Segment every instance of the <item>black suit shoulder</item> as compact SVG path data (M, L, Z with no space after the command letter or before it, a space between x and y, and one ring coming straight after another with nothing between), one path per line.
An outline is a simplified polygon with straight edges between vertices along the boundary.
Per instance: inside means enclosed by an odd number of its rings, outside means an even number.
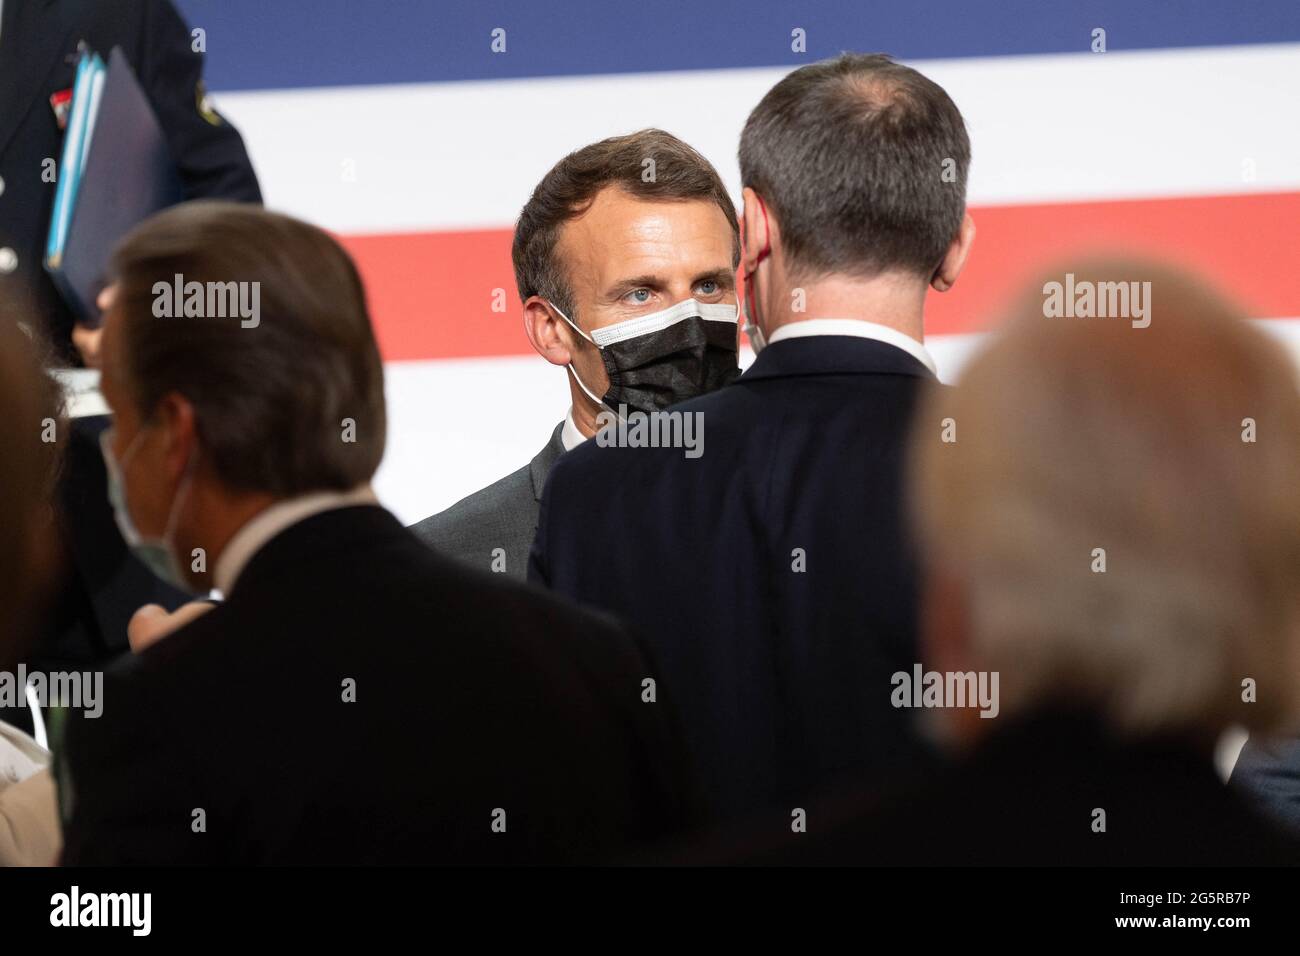
M70 773L82 809L69 826L67 858L74 862L202 860L206 862L557 862L599 859L685 826L689 792L674 724L665 710L641 701L643 681L652 674L635 641L615 622L523 585L473 571L430 550L383 510L366 506L318 515L282 533L253 557L226 603L116 670L104 716L94 728L83 718L68 742ZM171 822L204 806L214 841L176 833ZM508 819L507 837L490 829L497 809ZM155 744L147 754L132 749L142 732Z
M867 769L884 777L925 759L910 716L860 691L863 685L882 680L915 661L916 578L912 546L902 515L904 456L916 402L932 378L924 363L900 348L853 336L816 336L775 343L735 383L667 410L698 418L698 458L684 448L600 447L600 439L558 461L545 490L528 577L584 603L606 608L643 630L680 705L696 765L716 818L736 817L765 806L789 806Z
M973 753L925 776L827 799L807 810L806 832L792 835L789 814L771 814L756 824L735 830L703 851L684 853L684 861L793 865L974 865L1087 866L1292 865L1300 864L1300 843L1257 814L1217 778L1209 759L1172 740L1120 740L1082 717L1014 720Z
M641 485L652 483L661 475L675 481L679 476L677 470L682 465L705 464L697 459L685 459L683 447L636 447L618 444L617 430L611 425L605 435L598 435L562 455L552 466L546 484L543 500L562 495L576 504L585 501L602 508L609 495L592 495L593 490L608 486L623 489L628 480ZM745 418L754 400L742 380L718 390L670 407L663 412L700 416L699 434L703 436L703 457L714 451L710 464L716 464L717 439L722 438L724 447L731 447L742 433L752 439L757 431L770 428L762 422L753 422Z
M184 658L185 635L177 633L181 640L175 645L158 644L143 656L126 655L104 671L102 714L96 718L73 713L68 720L60 771L60 801L65 820L63 861L68 864L200 863L213 860L213 845L194 829L195 813L205 814L215 808L203 755L217 753L207 737L207 728L229 709L229 701L216 705L211 694L200 695L191 682L172 680L168 668L173 660ZM205 714L205 721L196 724L190 719L193 714Z

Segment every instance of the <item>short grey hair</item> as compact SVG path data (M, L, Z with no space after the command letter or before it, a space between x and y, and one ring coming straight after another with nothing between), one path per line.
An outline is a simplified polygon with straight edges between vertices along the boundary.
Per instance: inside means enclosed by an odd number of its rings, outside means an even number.
M739 158L743 186L751 188L769 205L780 225L782 245L792 275L814 276L837 273L869 277L889 270L930 277L961 230L971 149L962 115L946 92L930 79L882 54L845 54L794 70L771 89L750 114L740 139Z

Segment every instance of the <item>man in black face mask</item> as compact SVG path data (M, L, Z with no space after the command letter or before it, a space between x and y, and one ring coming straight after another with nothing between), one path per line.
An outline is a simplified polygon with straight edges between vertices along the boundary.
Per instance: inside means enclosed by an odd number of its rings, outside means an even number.
M513 244L513 261L524 312L524 329L534 349L547 361L566 368L573 405L544 448L523 468L415 525L412 530L432 547L483 569L523 578L536 529L540 497L552 464L564 452L582 443L613 417L627 418L651 413L721 387L738 377L736 271L739 259L739 230L734 205L714 167L690 146L664 131L651 129L594 143L565 157L542 179L519 217Z

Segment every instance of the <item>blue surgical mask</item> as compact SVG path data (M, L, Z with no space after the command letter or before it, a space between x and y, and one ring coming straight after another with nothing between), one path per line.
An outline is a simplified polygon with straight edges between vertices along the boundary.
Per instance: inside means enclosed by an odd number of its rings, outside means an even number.
M146 538L140 533L130 516L127 504L124 471L127 463L137 450L145 432L142 428L130 443L120 462L115 459L112 452L112 428L102 431L99 438L108 478L108 497L118 529L131 552L157 576L168 584L187 592L192 591L174 554L173 537L180 507L189 489L192 471L188 465L169 511L166 527L161 538L153 539Z

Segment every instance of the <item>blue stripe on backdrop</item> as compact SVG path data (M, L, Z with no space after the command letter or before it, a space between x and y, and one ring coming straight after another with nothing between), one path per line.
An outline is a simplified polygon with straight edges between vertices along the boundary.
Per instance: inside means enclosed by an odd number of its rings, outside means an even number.
M766 66L799 65L847 50L887 52L908 59L1076 52L1088 52L1094 27L1105 28L1108 51L1300 41L1300 2L1293 0L478 0L176 0L189 22L207 31L209 87L234 90ZM797 27L806 31L806 54L791 52L791 32ZM491 32L498 27L506 30L506 53L491 52Z

